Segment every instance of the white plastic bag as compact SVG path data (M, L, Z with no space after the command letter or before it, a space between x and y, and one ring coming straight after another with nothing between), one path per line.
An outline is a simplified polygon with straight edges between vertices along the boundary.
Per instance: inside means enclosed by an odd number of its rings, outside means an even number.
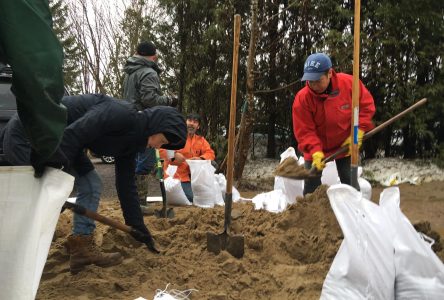
M281 190L287 199L286 201L288 204L292 204L296 202L296 197L303 195L303 191L304 181L281 177L276 175L274 185L274 190ZM281 157L280 162L281 162L287 158L292 157L297 160L298 158L293 147L290 147L279 156Z
M34 299L36 295L44 265L46 260L61 208L72 190L75 178L59 170L48 168L41 178L34 178L34 168L27 166L20 167L0 167L0 299Z
M218 185L221 192L222 198L222 203L215 203L218 205L224 205L226 190L227 181L224 175L222 174L215 174L215 177ZM241 197L239 191L233 186L232 187L232 198L233 202L239 202Z
M371 200L372 192L372 188L370 183L365 179L359 176L358 181L360 188L360 192L362 193L362 197L368 200Z
M286 209L287 205L287 198L281 189L277 189L279 190L274 190L270 192L258 194L252 200L256 210L260 209L264 209L271 212L276 213L282 212Z
M211 164L211 160L186 160L190 168L191 174L191 185L193 193L193 204L197 206L206 208L210 208L214 207L214 206L218 192L220 194L219 188L215 184L215 179L214 175L215 169Z
M179 179L175 179L172 177L168 177L164 180L166 195L166 197L168 204L177 205L181 206L192 205L192 204L188 199L185 194L182 188L181 183Z
M328 185L331 186L335 184L339 184L340 183L340 179L338 173L335 160L330 162L327 162L325 167L322 172L321 180L322 184Z
M399 206L400 202L400 196L398 187L384 189L380 196L380 205L391 227L394 228L396 233L393 242L395 253L394 257L396 273L395 290L396 299L427 299L434 300L443 299L444 295L444 265L433 251L428 243L421 238L409 221L401 211Z
M340 184L329 188L327 192L332 207L344 235L344 239L327 275L323 285L321 299L394 299L394 287L395 275L394 256L392 242L395 233L390 227L379 206L363 198L361 193L348 185Z
M177 170L177 166L173 165L169 165L165 173L169 176L164 181L166 193L166 196L168 204L184 206L193 204L188 200L182 188L181 183L179 179L175 179L174 176Z

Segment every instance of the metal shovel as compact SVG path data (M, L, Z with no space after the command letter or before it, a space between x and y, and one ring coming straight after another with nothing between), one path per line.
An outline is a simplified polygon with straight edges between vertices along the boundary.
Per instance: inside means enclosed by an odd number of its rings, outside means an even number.
M207 250L217 255L223 250L227 251L236 258L241 258L244 254L244 235L229 236L228 229L231 223L232 193L233 170L234 164L234 149L235 127L236 105L237 77L239 43L240 25L240 15L235 15L234 32L233 62L231 98L230 109L229 135L228 142L227 167L227 181L225 201L224 231L220 234L218 234L207 232Z

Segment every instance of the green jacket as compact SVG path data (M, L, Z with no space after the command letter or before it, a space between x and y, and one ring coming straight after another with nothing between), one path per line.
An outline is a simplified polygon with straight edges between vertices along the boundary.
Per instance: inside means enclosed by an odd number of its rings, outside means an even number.
M124 68L125 73L123 98L134 104L139 111L147 108L151 108L159 105L168 106L172 104L172 100L170 97L162 95L160 88L159 75L161 72L157 64L153 61L148 60L141 56L136 55L128 58Z
M20 0L6 1L0 0L0 60L9 64L13 70L12 89L16 97L18 113L35 152L35 164L40 165L45 163L53 154L59 145L67 121L66 109L59 104L64 93L62 68L63 60L62 48L52 29L52 18L47 0Z

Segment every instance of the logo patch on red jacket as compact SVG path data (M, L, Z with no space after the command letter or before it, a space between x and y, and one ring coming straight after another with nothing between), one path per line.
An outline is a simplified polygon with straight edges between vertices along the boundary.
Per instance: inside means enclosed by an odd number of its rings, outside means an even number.
M346 110L350 108L350 104L345 104L341 106L340 107L341 110Z

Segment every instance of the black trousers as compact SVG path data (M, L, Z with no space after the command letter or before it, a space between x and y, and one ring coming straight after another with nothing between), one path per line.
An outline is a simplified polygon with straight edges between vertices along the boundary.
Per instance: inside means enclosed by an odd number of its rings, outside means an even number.
M351 170L350 166L351 160L351 156L348 156L335 160L337 168L341 183L351 185ZM304 185L303 196L309 193L313 193L321 184L321 176L312 178L304 180ZM307 169L311 169L312 165L312 161L305 161L304 166ZM358 191L360 189L358 184Z

